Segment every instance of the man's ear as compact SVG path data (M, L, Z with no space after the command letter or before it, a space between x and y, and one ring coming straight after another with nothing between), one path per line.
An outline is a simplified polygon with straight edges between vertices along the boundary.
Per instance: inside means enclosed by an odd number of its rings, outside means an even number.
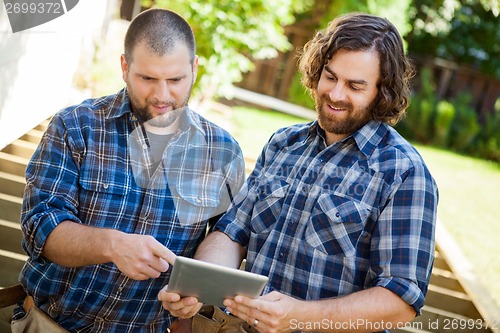
M120 58L121 64L122 73L122 77L125 82L127 82L127 74L129 69L129 65L127 62L124 54L122 54Z
M198 69L198 65L199 59L197 55L194 56L194 57L192 69L193 73L193 80L194 82L197 75Z

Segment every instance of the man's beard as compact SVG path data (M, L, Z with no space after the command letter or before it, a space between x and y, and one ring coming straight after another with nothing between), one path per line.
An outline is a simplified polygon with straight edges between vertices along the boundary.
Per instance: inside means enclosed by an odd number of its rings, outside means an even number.
M321 128L327 132L339 135L343 135L345 134L350 135L362 127L372 119L371 111L375 104L375 100L367 106L355 109L351 103L342 101L332 102L328 99L324 97L320 97L316 96L315 101L316 107L316 111L318 115L318 122ZM325 112L324 109L325 104L338 108L342 108L346 110L346 116L338 117L334 114Z
M163 101L160 103L156 100L154 101L146 100L146 104L141 104L140 100L136 97L131 89L128 89L128 93L131 105L133 112L140 116L142 121L146 122L150 125L156 127L167 127L174 123L178 118L182 114L186 108L191 94L192 89L192 84L183 102L179 104L174 101ZM149 110L149 106L153 104L159 104L167 106L171 106L172 110L160 115L156 116Z

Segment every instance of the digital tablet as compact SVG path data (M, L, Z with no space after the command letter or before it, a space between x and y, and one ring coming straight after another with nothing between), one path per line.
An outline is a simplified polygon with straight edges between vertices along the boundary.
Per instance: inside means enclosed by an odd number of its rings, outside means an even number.
M168 291L177 293L184 297L189 296L196 296L201 303L223 307L223 300L226 298L233 298L237 295L241 295L253 298L258 297L261 293L268 280L268 277L246 271L235 269L181 256L177 256L172 271L169 283L167 289Z

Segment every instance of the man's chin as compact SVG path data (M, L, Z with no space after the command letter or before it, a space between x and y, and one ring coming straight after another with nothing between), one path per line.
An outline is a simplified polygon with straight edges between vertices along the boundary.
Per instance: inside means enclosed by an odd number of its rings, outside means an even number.
M171 110L171 111L161 114L151 118L147 121L149 125L156 127L167 127L174 123L179 117L183 112L185 110L185 106L180 108Z

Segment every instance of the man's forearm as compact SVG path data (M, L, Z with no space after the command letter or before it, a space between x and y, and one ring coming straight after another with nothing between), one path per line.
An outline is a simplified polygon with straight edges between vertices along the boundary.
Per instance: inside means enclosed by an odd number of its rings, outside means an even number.
M357 292L347 296L327 300L307 302L307 306L299 308L298 314L290 323L292 329L304 327L311 327L315 325L320 328L316 332L368 332L386 329L402 327L407 323L413 320L415 316L415 310L394 293L382 287L376 287Z
M113 238L119 237L120 231L113 229L96 228L83 225L70 221L63 221L51 232L47 239L42 252L43 256L49 260L66 267L77 267L95 264L107 263L111 261L111 256L109 248L112 243Z
M216 231L209 234L206 238L200 245L195 255L195 258L201 260L233 268L239 268L244 257L245 257L246 251L244 247L237 243L232 241L232 240L222 232Z

